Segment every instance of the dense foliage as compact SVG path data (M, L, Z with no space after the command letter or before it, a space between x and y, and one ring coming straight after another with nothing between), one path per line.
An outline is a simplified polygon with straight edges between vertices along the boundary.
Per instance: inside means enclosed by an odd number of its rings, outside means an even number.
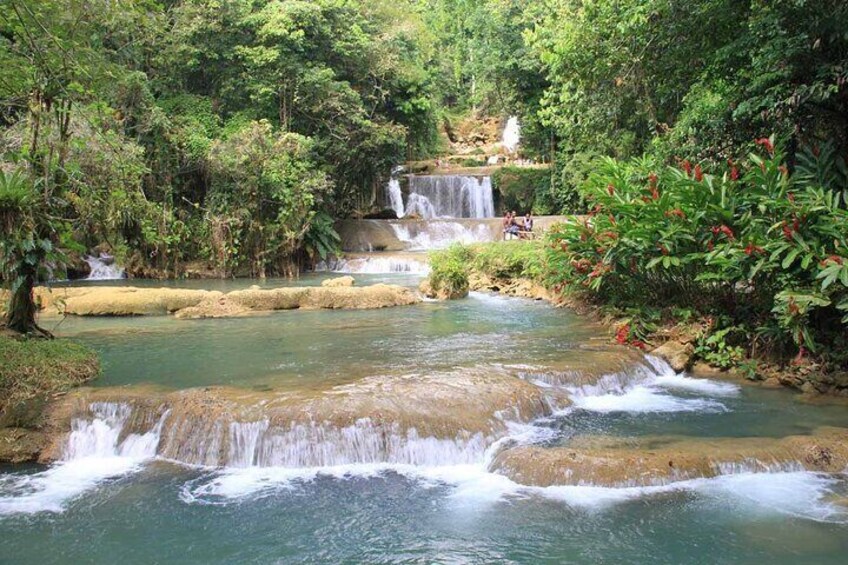
M178 274L186 260L207 260L223 274L288 274L306 258L328 252L336 240L329 218L372 206L393 165L429 150L435 142L435 118L420 15L414 2L323 0L181 0L166 3L59 0L9 0L0 9L0 170L17 171L40 183L43 205L66 220L63 233L85 250L104 244L138 274Z
M785 164L785 152L775 148L770 139L760 139L762 149L744 162L706 169L685 161L678 167L667 167L647 158L626 162L607 159L592 173L583 193L593 209L588 218L560 225L549 234L548 265L550 282L556 289L581 292L622 309L639 309L648 317L659 309L674 309L676 314L706 316L711 342L703 343L703 354L724 353L723 365L750 354L778 359L797 354L799 362L808 352L843 368L848 362L844 346L848 339L848 177L844 160L829 145L799 156L798 170L792 175ZM633 327L624 338L641 338ZM734 343L740 347L727 353L727 346Z

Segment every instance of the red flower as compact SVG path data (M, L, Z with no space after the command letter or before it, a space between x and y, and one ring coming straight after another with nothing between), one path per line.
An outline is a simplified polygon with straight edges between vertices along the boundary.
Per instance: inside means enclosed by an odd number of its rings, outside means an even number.
M610 196L613 196L615 191L615 188L613 184L608 184L607 190Z
M734 233L733 233L732 229L725 225L721 225L719 229L723 233L731 240L735 239Z
M769 154L774 154L774 147L770 139L766 138L761 138L755 141L757 145L762 145L766 149Z
M735 181L739 179L739 172L732 159L728 159L727 163L730 168L730 176L731 180Z
M699 164L695 166L694 173L694 177L696 181L701 182L703 179L703 173L700 164Z
M765 251L762 247L754 245L753 243L749 243L744 250L745 254L749 256L750 256L755 253L761 253Z
M669 210L664 213L666 217L670 218L673 217L677 217L682 219L686 218L686 214L680 209L676 208L672 210Z
M797 233L800 229L800 222L797 216L793 216L793 230Z
M782 231L784 236L786 240L791 241L793 240L793 234L792 229L788 226L786 222L782 222Z
M839 265L843 265L844 264L844 260L842 257L834 255L829 255L825 260L825 262L833 262Z
M714 249L714 244L712 240L709 240L707 244L707 248L709 251L713 251Z
M623 345L627 343L630 331L630 327L629 324L624 324L618 328L616 334L615 339L618 344Z
M663 244L658 244L658 248L664 256L665 256L669 255L669 251L667 247Z
M692 172L692 167L691 163L687 160L684 160L682 164L683 169L685 172L687 177L690 177Z

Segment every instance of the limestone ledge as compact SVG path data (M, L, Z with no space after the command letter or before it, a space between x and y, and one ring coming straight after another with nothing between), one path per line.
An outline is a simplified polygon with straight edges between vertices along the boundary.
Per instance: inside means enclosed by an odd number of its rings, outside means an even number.
M97 286L49 289L41 287L36 289L36 298L45 313L81 316L131 316L175 314L179 318L215 318L246 315L251 313L296 309L370 309L410 305L420 302L420 298L413 290L395 285L378 284L364 287L343 286L293 287L269 289L253 288L229 292L188 289Z
M574 438L567 447L553 447L523 446L503 451L493 461L491 469L521 484L542 487L562 485L591 485L613 487L652 486L699 478L709 478L724 474L743 471L762 472L802 468L818 472L842 472L848 464L848 429L824 427L812 434L774 438L719 438L707 439L672 437L648 437L639 439L592 437Z

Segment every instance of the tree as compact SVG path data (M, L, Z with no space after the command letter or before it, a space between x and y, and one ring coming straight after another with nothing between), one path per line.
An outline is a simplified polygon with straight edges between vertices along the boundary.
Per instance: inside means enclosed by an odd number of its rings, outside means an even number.
M10 291L10 297L4 321L5 328L24 334L36 334L52 338L50 333L38 326L36 322L37 306L32 295L35 284L44 274L50 260L58 257L52 242L55 233L49 219L44 213L44 206L39 193L28 174L19 170L7 171L0 170L0 265L0 269Z

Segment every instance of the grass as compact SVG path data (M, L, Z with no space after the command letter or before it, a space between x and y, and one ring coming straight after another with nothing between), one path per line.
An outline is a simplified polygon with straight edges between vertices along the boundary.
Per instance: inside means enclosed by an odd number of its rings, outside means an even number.
M63 392L80 385L98 376L100 371L99 359L94 351L84 345L63 339L48 340L40 339L19 339L8 333L0 333L0 426L27 426L35 416L32 405L38 405L52 395Z

